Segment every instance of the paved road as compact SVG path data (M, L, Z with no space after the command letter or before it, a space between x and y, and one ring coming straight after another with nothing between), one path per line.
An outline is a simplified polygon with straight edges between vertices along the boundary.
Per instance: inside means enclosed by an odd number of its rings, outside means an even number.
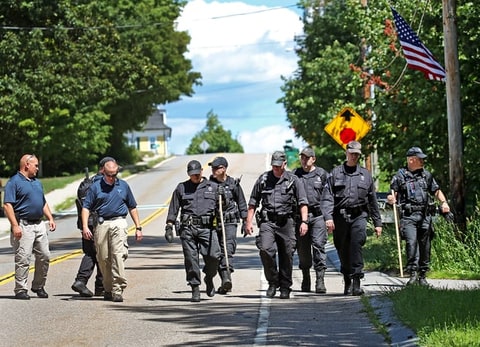
M0 239L0 304L2 315L0 326L0 346L156 346L387 346L383 337L376 332L365 313L359 297L344 296L342 278L335 267L336 255L333 249L329 249L330 262L326 277L327 295L300 292L301 272L295 268L293 292L291 300L269 299L265 297L266 284L257 250L252 237L243 238L239 234L232 293L208 298L203 291L201 303L190 303L190 288L186 285L180 241L176 238L173 244L167 244L163 237L166 211L171 193L178 182L187 178L185 171L186 164L192 157L172 158L152 170L129 178L128 182L132 187L138 202L145 238L142 243L137 243L130 237L129 258L126 263L128 283L123 303L104 302L102 298L81 298L70 289L81 258L79 233L76 229L74 217L59 218L57 231L50 234L52 254L55 259L51 266L46 288L50 296L47 300L33 296L31 301L13 300L13 255L7 238ZM230 163L229 172L236 177L242 176L242 185L248 198L255 179L269 166L268 155L239 155L227 155ZM372 273L367 275L363 285L373 294L382 288L401 286L403 281ZM213 156L204 155L194 157L204 163L206 177L210 174L208 163ZM408 340L408 336L402 335L401 340Z

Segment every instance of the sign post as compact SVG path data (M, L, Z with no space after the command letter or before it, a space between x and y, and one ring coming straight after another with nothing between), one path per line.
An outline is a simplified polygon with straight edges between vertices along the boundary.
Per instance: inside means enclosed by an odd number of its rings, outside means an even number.
M200 144L201 149L203 150L203 154L205 154L207 149L209 148L209 146L208 141L207 143L204 139Z

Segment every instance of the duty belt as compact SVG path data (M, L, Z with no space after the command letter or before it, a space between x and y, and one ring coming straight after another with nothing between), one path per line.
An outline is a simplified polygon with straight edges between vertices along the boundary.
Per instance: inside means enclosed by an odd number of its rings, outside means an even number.
M321 216L322 214L322 212L320 206L309 206L308 209L308 213L313 215L313 217Z
M181 217L182 224L188 225L192 225L198 227L211 227L213 222L213 220L212 216L197 216L185 215Z
M339 212L344 216L349 216L350 218L354 218L360 215L365 211L366 211L366 205L362 205L360 206L352 207L348 207L340 209Z
M282 223L286 222L287 219L291 217L291 215L289 214L278 214L271 212L267 212L266 215L268 221Z

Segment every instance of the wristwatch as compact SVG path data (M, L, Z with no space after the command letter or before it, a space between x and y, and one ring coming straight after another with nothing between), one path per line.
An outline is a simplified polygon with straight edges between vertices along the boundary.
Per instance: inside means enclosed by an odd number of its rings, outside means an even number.
M301 223L304 223L308 225L308 220L302 220Z
M138 231L142 231L142 227L140 226L141 227L136 227L137 232Z

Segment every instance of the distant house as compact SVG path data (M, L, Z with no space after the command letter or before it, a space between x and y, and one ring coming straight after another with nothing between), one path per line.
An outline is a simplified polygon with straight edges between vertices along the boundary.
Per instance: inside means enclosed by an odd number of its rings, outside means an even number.
M169 155L168 142L170 140L172 129L166 125L166 110L162 109L157 109L147 120L141 131L130 131L127 135L129 145L142 152L146 152L150 151L157 155L160 155L166 157Z

